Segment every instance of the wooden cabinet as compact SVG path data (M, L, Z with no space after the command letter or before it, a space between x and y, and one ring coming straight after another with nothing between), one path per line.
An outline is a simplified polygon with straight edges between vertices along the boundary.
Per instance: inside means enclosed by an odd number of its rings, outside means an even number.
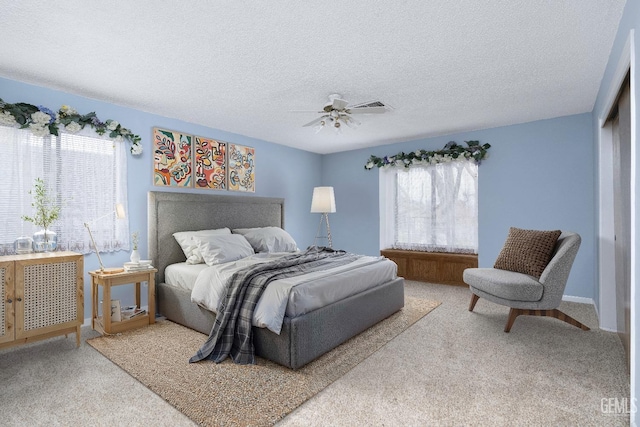
M0 345L15 340L15 313L14 306L15 294L14 289L15 285L14 276L14 263L10 261L0 261L0 292L4 301L0 307Z
M439 253L389 249L381 250L381 255L390 259L398 265L398 275L406 279L434 283L466 286L463 280L463 273L466 268L474 268L478 266L478 255L469 254Z
M83 255L72 252L54 252L48 253L7 256L0 257L0 290L4 302L0 307L0 348L2 348L76 332L76 344L80 346L80 328L83 322L84 307L83 298Z

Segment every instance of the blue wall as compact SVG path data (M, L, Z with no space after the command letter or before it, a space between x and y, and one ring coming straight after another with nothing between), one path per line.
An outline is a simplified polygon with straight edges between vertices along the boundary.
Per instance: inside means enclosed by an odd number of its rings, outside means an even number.
M363 167L370 155L381 156L424 149L441 149L450 139L462 144L466 140L478 140L482 143L490 143L489 157L479 166L479 266L484 267L492 266L504 242L510 226L532 229L565 229L579 233L583 240L565 291L566 295L593 298L595 286L594 193L592 121L590 113L408 142L327 155L322 157L322 182L335 188L337 212L330 216L334 246L354 252L373 255L379 253L378 170L365 171Z
M47 107L55 111L62 105L70 105L81 113L95 112L101 120L113 119L142 137L143 155L135 157L128 155L128 200L130 232L140 231L140 249L143 259L147 254L147 191L175 191L201 193L205 190L168 189L153 186L152 169L151 135L153 127L161 127L246 145L256 148L256 196L285 198L285 227L302 249L313 243L318 219L309 212L313 187L321 184L321 155L291 148L251 138L111 104L40 87L0 78L0 98L9 103L24 102ZM120 266L129 259L129 253L124 251L101 255L105 266ZM90 276L85 273L85 319L91 316ZM94 254L85 256L85 272L100 267ZM125 301L131 294L123 289L117 289L115 296L129 304L134 301ZM211 190L210 192L241 197L246 194L236 192Z
M150 140L152 128L158 126L256 147L256 195L286 198L286 227L302 249L312 243L319 217L309 213L312 188L317 185L331 185L335 187L337 212L330 217L335 247L346 249L353 252L373 255L379 252L378 172L364 170L363 165L371 154L382 156L419 149L441 149L448 140L460 141L475 139L492 144L489 158L482 163L479 172L479 261L481 266L491 266L501 248L510 226L537 229L569 229L582 234L583 241L566 290L568 295L592 298L594 294L594 250L593 151L591 114L586 114L390 145L323 156L140 111L0 78L0 96L7 102L25 102L57 109L61 104L68 104L82 112L95 111L102 120L112 118L143 137L144 154L139 157L128 157L129 205L130 231L141 231L141 254L146 255L146 195L148 191L163 190L152 185L152 163ZM106 266L120 265L128 259L128 253L118 252L103 256ZM95 269L98 262L92 254L85 258L86 270ZM86 276L85 313L89 313L89 280ZM223 192L241 197L239 193Z

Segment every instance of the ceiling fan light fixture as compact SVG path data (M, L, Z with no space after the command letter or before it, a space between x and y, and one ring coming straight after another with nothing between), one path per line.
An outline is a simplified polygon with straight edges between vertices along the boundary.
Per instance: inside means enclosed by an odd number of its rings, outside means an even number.
M356 128L361 124L360 122L347 115L344 115L343 118L344 123L351 128L355 129Z
M323 115L322 116L302 126L313 126L316 133L320 132L325 126L331 126L336 133L340 133L341 129L345 126L356 129L361 123L353 118L351 114L378 114L383 113L387 110L387 106L379 101L374 101L361 104L351 105L338 94L333 94L328 97L330 102L324 105L323 110L319 112Z

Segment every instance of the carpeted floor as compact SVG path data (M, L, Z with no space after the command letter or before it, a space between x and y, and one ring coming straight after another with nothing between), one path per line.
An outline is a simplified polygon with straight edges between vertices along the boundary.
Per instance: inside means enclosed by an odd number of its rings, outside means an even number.
M189 365L188 360L204 342L206 336L168 321L159 322L149 327L113 336L99 337L86 341L92 346L200 425L250 426L271 426L301 404L333 382L440 304L419 298L407 298L403 310L393 315L302 368L295 371L260 358L256 365L244 366L236 365L228 359L220 365L207 361Z
M405 294L409 296L430 296L442 302L441 306L289 415L277 426L354 426L377 425L383 426L428 425L461 426L629 426L629 415L603 413L602 399L629 399L629 378L623 349L617 334L600 330L593 305L563 302L560 309L590 327L591 331L586 332L555 319L529 316L518 316L509 334L503 332L509 308L480 299L472 313L467 310L471 295L468 288L406 281Z
M602 399L629 399L629 380L623 348L616 334L599 330L594 306L563 302L560 309L593 329L587 333L551 318L518 317L509 335L503 332L509 309L480 299L473 313L467 311L470 295L467 288L407 281L405 287L406 296L441 301L441 305L281 420L276 426L405 426L409 425L482 426L546 425L629 426L629 415L603 413ZM187 417L88 345L75 348L75 337L71 335L0 351L0 424L4 426L194 426ZM87 328L83 328L83 340L98 335Z

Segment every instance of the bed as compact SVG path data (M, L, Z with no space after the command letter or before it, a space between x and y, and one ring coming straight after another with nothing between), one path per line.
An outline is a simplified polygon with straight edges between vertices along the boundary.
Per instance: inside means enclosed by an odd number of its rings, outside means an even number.
M215 319L215 314L191 302L191 291L165 283L164 273L167 266L185 261L185 256L172 234L179 231L202 230L228 227L232 229L276 226L284 229L284 199L262 197L163 192L148 192L148 238L149 256L157 269L156 288L158 312L170 320L206 334L210 332ZM300 368L345 341L401 309L404 305L404 282L402 278L394 278L376 286L299 316L285 317L279 335L265 328L253 327L253 335L256 355L293 369Z

